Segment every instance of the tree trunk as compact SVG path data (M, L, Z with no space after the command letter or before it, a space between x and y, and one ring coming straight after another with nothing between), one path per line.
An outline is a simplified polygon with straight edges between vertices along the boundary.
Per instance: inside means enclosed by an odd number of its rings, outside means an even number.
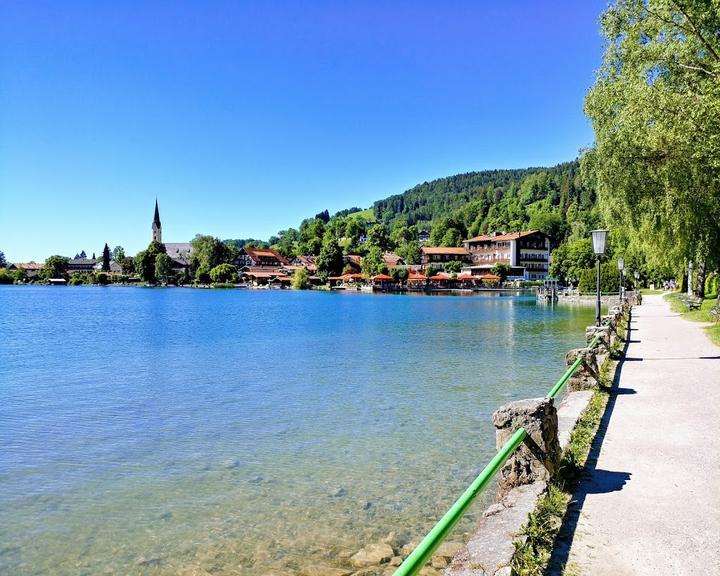
M681 281L680 292L683 293L687 293L688 287L688 276L687 274L683 272L681 276Z
M696 284L696 293L699 298L704 299L705 293L705 261L703 260L698 263L697 267Z

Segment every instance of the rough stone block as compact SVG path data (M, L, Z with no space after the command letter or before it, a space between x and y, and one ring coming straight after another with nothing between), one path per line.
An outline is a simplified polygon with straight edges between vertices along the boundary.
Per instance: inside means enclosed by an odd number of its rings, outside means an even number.
M611 345L610 340L610 332L608 326L602 326L598 327L594 326L590 326L586 328L586 340L588 344L593 340L595 336L599 333L601 337L599 342L597 345L597 350L601 353L608 353Z
M547 481L556 471L560 461L561 453L558 437L558 423L557 412L552 400L547 398L521 400L504 405L493 414L493 422L496 428L496 445L499 450L519 428L524 427L528 433L525 441L508 460L499 473L498 482L498 498L502 498L508 491L514 487L539 481Z
M599 381L599 369L597 361L597 356L595 350L587 350L587 348L569 350L566 356L566 366L569 368L579 357L584 360L577 368L568 381L567 386L568 391L573 391L586 390L596 388Z

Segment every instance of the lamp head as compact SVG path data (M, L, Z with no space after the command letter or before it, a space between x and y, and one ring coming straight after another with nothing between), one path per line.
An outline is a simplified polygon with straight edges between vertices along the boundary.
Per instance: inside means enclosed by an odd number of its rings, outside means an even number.
M618 262L617 260L619 270L622 271L624 270L624 259L622 258L618 258Z
M591 231L592 236L593 250L595 255L599 256L604 254L605 250L606 242L608 231L607 229L600 229Z

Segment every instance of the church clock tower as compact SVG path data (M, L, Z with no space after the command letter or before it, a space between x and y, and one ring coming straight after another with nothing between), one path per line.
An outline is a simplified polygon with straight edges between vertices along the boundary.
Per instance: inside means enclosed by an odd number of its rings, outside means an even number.
M152 240L162 244L162 231L157 200L156 198L154 217L152 225Z

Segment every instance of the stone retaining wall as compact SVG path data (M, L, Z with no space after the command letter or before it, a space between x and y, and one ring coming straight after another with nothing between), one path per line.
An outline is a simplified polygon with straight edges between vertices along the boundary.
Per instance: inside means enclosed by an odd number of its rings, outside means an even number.
M485 511L478 527L465 546L453 558L449 566L442 573L447 576L509 576L515 548L513 544L540 497L544 495L548 482L556 471L563 451L569 443L572 430L587 407L599 382L601 367L608 360L611 350L619 338L617 324L630 317L631 305L640 303L641 297L630 292L628 301L610 307L609 313L602 317L601 327L591 326L585 331L588 343L599 333L602 339L593 350L581 349L571 350L566 357L566 367L572 365L579 356L584 360L567 383L567 393L556 408L555 401L547 398L516 401L501 407L493 414L498 449L519 427L525 427L528 432L528 439L509 459L499 473L497 502Z

